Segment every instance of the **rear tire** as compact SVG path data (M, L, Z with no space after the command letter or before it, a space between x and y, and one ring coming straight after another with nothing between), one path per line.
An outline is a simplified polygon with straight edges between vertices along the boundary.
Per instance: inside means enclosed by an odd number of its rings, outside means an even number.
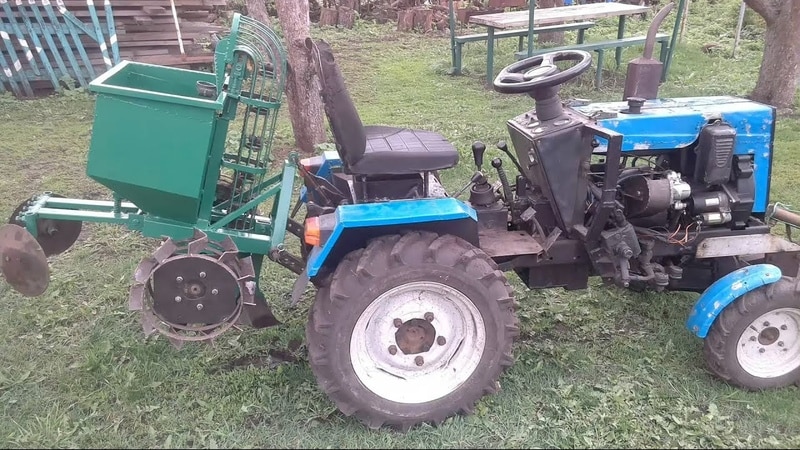
M486 254L458 237L431 233L411 232L406 234L385 236L374 239L365 248L352 251L339 263L328 286L320 288L311 309L307 329L310 365L321 388L345 415L354 416L373 429L386 425L404 430L423 422L437 424L457 413L471 413L475 403L486 394L497 392L499 375L513 363L512 346L518 331L513 292L504 275Z
M784 277L777 282L751 291L740 297L724 309L712 326L704 342L704 356L710 370L718 377L736 386L749 390L760 390L784 387L800 381L800 299L795 293L795 279Z

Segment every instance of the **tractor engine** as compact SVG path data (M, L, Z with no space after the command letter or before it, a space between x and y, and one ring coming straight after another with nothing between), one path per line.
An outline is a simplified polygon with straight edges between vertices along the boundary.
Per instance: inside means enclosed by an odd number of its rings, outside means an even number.
M584 288L586 276L596 275L626 287L637 284L660 290L665 288L700 289L722 269L704 267L705 262L694 258L697 247L705 238L767 232L764 220L768 199L774 119L774 108L734 96L647 100L631 98L626 102L572 104L542 120L540 108L515 117L507 125L522 170L516 184L516 199L510 206L512 227L537 235L550 257L524 269L520 275L532 287ZM583 268L574 261L586 261Z
M632 158L635 165L640 160L647 161L646 167L625 167L620 177L620 194L626 216L632 223L647 226L663 225L670 222L673 217L684 216L701 227L724 225L734 229L744 228L753 208L755 189L752 155L734 155L734 146L737 134L735 128L721 121L716 121L703 127L696 144L682 150L674 150L666 155L654 155Z

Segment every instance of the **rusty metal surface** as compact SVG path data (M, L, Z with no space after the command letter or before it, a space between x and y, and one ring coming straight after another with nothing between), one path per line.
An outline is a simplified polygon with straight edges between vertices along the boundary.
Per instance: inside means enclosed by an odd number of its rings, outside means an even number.
M479 233L480 248L490 257L517 256L525 254L537 254L543 251L542 246L529 234L523 231L509 231L485 228L480 228Z
M674 7L674 3L669 3L655 15L649 27L642 57L630 61L627 68L627 72L623 96L623 101L631 97L637 97L647 99L653 99L658 98L658 89L661 78L663 63L652 58L656 35L661 24Z
M795 244L781 237L770 234L763 234L759 235L735 236L715 237L704 239L697 248L696 255L698 259L723 257L726 256L737 256L767 254L785 252L795 252L800 251L800 245Z
M37 219L36 223L37 233L36 239L47 257L62 253L68 249L77 241L82 229L82 222L71 220L47 219ZM25 224L17 219L20 213L28 207L32 198L20 204L12 213L9 219L9 223L17 225L24 228ZM65 198L61 195L52 193L48 196L55 198Z
M35 297L44 293L49 285L50 274L47 259L43 250L34 237L25 229L15 224L8 224L0 227L0 269L6 281L17 291L21 294L28 297Z

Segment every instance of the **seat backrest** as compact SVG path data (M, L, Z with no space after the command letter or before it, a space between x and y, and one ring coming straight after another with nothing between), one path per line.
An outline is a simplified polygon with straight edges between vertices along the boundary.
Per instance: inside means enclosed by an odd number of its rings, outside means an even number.
M362 158L366 150L366 135L363 124L348 91L329 44L323 40L313 41L309 38L306 42L310 47L319 76L321 87L321 96L323 101L325 113L328 119L339 155L346 166L355 164Z

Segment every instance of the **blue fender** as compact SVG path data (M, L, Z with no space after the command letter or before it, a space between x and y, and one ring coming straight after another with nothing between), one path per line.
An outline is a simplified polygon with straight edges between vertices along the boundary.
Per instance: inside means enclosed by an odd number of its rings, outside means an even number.
M731 303L746 293L780 280L782 273L778 267L771 264L758 264L738 269L722 277L707 288L695 304L686 323L687 328L698 337L705 338L716 317Z
M309 277L315 277L326 261L332 250L346 231L382 227L389 227L466 220L471 223L477 224L477 213L471 206L455 198L447 197L405 200L394 200L385 202L344 205L337 207L335 212L330 214L332 220L328 221L331 225L329 237L325 239L321 246L315 246L309 254L306 270Z

